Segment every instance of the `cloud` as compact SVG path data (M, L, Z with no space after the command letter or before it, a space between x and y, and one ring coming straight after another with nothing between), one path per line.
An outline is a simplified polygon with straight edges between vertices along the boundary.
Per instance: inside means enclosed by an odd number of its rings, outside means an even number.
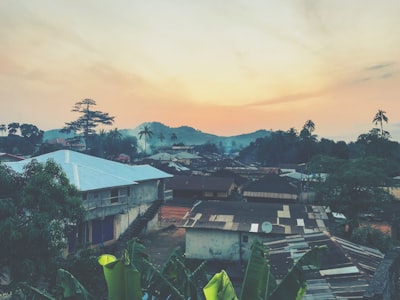
M373 65L366 68L364 69L367 71L372 71L379 70L381 69L390 67L396 65L393 63L381 63L379 64Z
M307 101L316 97L318 97L324 94L323 92L315 92L313 93L299 93L281 96L282 97L278 97L262 100L264 101L254 102L246 105L244 105L249 107L258 106L269 106L283 104L292 103L296 102Z
M360 77L353 80L353 83L359 84L360 83L365 83L369 81L376 80L383 80L391 78L397 76L397 75L400 71L397 67L397 64L393 62L388 62L384 63L379 63L365 67L362 71L364 74L360 76Z

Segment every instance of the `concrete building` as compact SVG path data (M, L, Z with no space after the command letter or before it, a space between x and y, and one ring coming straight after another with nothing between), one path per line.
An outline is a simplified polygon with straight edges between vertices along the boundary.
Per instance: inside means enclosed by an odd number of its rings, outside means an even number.
M242 262L247 260L253 241L257 239L262 242L291 235L303 235L307 233L326 231L330 220L323 207L298 204L287 205L279 203L252 203L217 201L198 201L182 221L182 226L186 232L186 257L197 259L231 261Z
M172 176L148 165L132 166L68 150L60 150L21 161L6 163L17 172L22 172L24 166L33 159L41 163L51 159L60 165L72 184L80 191L86 212L84 223L80 228L74 228L74 234L70 237L69 250L73 252L78 245L92 246L109 244L115 241L128 227L136 218L142 215L156 202L162 202L173 195L165 190L165 179ZM156 222L147 224L149 230Z
M262 178L255 181L251 182L243 187L243 195L245 199L249 202L261 202L265 203L272 202L296 202L298 198L300 192L297 187L291 184L287 179L276 174L267 174Z
M185 199L194 201L203 199L222 200L226 200L230 197L236 186L234 178L219 177L211 176L188 176L180 175L174 177L167 181L167 185L168 189L172 190L174 198Z

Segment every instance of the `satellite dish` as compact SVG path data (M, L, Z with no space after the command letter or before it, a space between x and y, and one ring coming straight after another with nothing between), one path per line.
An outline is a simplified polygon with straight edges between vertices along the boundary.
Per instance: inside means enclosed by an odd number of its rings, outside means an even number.
M273 227L271 223L267 221L266 221L262 223L261 228L262 232L266 233L270 233L271 232Z

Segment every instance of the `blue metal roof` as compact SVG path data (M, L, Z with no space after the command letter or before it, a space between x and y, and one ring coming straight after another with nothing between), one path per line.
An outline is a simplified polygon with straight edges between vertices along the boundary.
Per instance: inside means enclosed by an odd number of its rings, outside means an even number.
M92 156L77 152L68 150L60 150L17 162L11 162L5 163L15 171L21 173L25 165L34 159L41 163L43 163L51 159L61 166L69 179L71 184L75 185L80 191L84 191L101 189L119 186L125 186L134 184L141 181L159 179L172 177L173 176L149 165L142 165L132 166Z

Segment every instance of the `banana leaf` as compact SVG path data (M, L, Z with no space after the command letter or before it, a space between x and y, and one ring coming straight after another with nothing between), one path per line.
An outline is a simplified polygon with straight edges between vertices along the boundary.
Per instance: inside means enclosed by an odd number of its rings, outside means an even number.
M189 298L185 297L177 287L169 280L167 276L160 271L156 266L149 261L145 260L144 262L148 267L146 274L144 274L146 278L145 279L148 285L145 287L149 296L149 298L156 297L159 299L175 299L184 300Z
M307 268L320 269L320 256L322 252L328 247L326 246L318 246L320 247L315 247L308 251L303 255L300 258L294 265L270 296L267 300L294 299L301 299L306 291L306 279L304 275L303 268Z
M203 289L204 295L207 300L238 300L234 289L229 277L225 271L226 270L222 270L222 271L214 275L208 283Z
M270 295L277 285L275 279L270 271L270 267L267 258L267 252L264 246L257 240L253 243L250 255L247 265L245 273L244 280L242 284L241 294L240 299L268 299L269 294Z
M108 290L108 299L117 300L121 300L142 299L143 296L141 286L141 277L139 271L130 264L123 259L116 259L114 256L105 254L105 255L100 256L98 260L99 264L103 266L103 270Z
M54 297L46 292L32 286L26 283L21 283L20 285L22 292L26 298L26 296L30 296L29 300L30 299L36 300L44 300L42 299L51 300L56 300L58 299Z
M81 300L86 300L90 299L90 294L77 279L69 272L63 269L59 269L57 273L57 281L59 285L63 288L64 293L64 297L68 298L70 297L74 297L74 299Z

